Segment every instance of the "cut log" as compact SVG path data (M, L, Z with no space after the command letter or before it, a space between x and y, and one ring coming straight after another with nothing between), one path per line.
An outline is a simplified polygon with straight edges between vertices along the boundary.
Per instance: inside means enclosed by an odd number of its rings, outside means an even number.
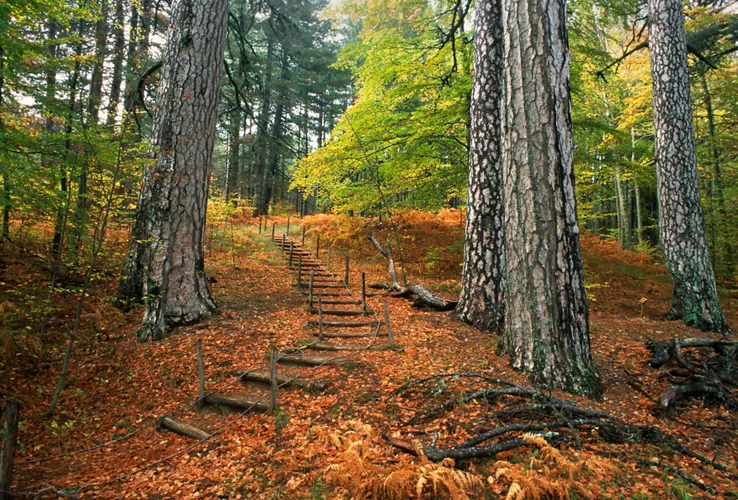
M327 356L311 356L289 355L284 354L279 356L278 363L280 364L314 366L333 364L346 364L351 363L351 361L343 358L335 358Z
M364 316L368 314L362 311L350 310L326 309L322 309L322 314L326 315L339 316ZM314 314L318 313L318 309L312 309L310 312Z
M205 431L169 416L165 416L158 420L157 428L163 428L175 433L198 440L203 440L209 437L209 433Z
M308 348L315 350L326 351L356 351L367 350L367 346L358 346L340 345L321 342L314 342L316 343L309 344Z
M265 412L269 411L269 405L263 402L251 400L241 396L225 396L214 394L206 396L205 403L215 406L225 406L242 410L251 410Z
M306 380L301 378L282 375L278 374L277 379L278 385L281 387L295 387L308 390L312 392L319 392L325 390L327 386L324 382ZM269 385L270 383L270 374L267 372L246 372L238 375L244 383L252 382Z
M365 327L369 326L374 327L383 324L383 322L377 321L345 322L343 321L324 321L322 326L329 327L345 327L350 328ZM309 321L307 326L318 326L318 323L314 321Z
M324 338L370 338L375 336L375 332L324 332L323 334ZM388 333L381 332L376 333L376 337L386 337ZM316 332L312 335L318 336L318 332Z

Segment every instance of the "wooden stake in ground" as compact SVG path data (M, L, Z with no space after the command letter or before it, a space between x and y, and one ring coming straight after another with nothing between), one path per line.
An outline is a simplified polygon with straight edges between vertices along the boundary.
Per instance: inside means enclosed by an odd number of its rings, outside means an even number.
M272 226L272 233L271 237L272 241L274 241L275 235L275 231L276 223L273 223Z
M313 291L314 273L314 269L311 269L310 273L309 284L309 309L313 309Z
M330 271L331 253L331 246L330 241L327 248L327 262L326 266L328 270L329 271Z
M3 430L3 434L2 451L0 455L0 500L8 500L12 497L9 492L11 487L13 468L14 454L16 445L19 420L20 405L15 402L8 402L5 409L5 424Z
M258 234L260 235L262 232L262 217L260 214L259 219L259 227Z
M320 235L317 235L316 244L316 261L320 260L319 259L320 251Z
M277 408L277 389L278 385L277 364L277 360L278 354L276 346L273 343L270 348L270 392L271 410L274 412Z
M384 301L384 310L385 322L387 330L389 341L389 346L394 346L394 336L390 321L390 317L388 305L387 301Z
M282 234L281 245L280 249L283 254L284 254L285 250L286 240L286 236L284 232Z
M366 291L366 277L364 272L362 272L361 275L362 285L361 290L362 288L362 309L365 315L367 312Z
M319 326L319 341L323 343L323 336L324 332L323 321L322 299L321 295L318 298L318 304Z
M305 241L305 227L303 224L302 229L302 237L301 244L304 249Z
M289 215L288 214L287 226L286 230L286 234L289 235L290 225L291 216Z
M292 267L293 259L294 244L292 240L290 240L289 251L289 262L288 267Z
M347 253L345 256L345 268L344 285L348 287L349 281L349 256Z
M198 369L199 391L197 403L197 406L201 408L204 404L205 392L205 386L204 365L202 344L202 340L198 338L197 343L197 357Z

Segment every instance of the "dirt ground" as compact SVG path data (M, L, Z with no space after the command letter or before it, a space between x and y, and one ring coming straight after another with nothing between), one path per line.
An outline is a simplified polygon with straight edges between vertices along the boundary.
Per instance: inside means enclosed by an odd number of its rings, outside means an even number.
M478 372L526 386L526 378L509 367L506 358L495 354L499 337L478 331L454 320L451 313L417 310L405 299L388 299L397 349L350 352L348 365L319 367L310 371L310 378L328 383L327 390L317 393L292 389L280 390L278 413L227 414L219 409L198 409L191 405L197 396L196 340L202 339L208 391L243 393L237 373L266 366L270 344L283 349L304 346L312 336L305 326L312 319L280 252L264 235L258 235L258 221L242 219L210 233L206 269L220 310L207 321L178 329L161 342L138 343L135 334L142 310L123 314L111 305L126 232L114 229L97 279L93 283L62 398L53 419L43 420L60 371L66 336L71 327L79 275L62 273L45 344L54 346L41 352L37 332L44 310L48 265L28 249L45 234L32 234L11 248L0 272L0 330L2 334L1 399L22 404L14 489L26 493L76 495L82 498L342 498L360 495L337 475L351 429L364 428L362 460L377 462L357 476L380 475L418 466L422 460L387 445L382 434L429 444L437 436L437 445L451 447L489 426L490 407L483 399L456 406L439 418L414 426L402 425L416 413L437 403L439 396L454 398L480 386L465 382L390 398L390 391L413 379L443 372ZM738 498L738 486L729 474L738 474L738 414L693 399L668 416L658 413L653 401L669 384L650 364L645 340L706 335L666 319L672 286L664 267L645 255L622 250L612 241L590 236L582 238L591 311L592 350L606 393L598 402L556 392L584 407L605 411L625 421L668 431L692 450L728 466L728 475L687 456L640 444L610 444L588 435L589 453L565 445L568 454L582 458L597 450L611 455L613 470L581 478L594 498ZM322 239L321 259L325 262L327 241L332 241L332 270L343 275L343 254L350 254L350 287L356 291L363 271L369 283L386 281L386 266L363 236L372 229L385 242L400 241L408 278L452 299L457 293L461 265L463 221L457 211L448 211L436 216L414 213L400 220L397 240L390 225L368 225L326 215L305 219L306 247L314 249L318 233ZM500 467L491 460L469 460L454 464L485 483L471 498L503 498L511 485L485 479ZM157 419L166 414L216 434L202 443L155 428ZM719 491L717 496L690 485L663 468L643 465L644 461L667 462ZM738 326L738 291L722 290L722 302L732 326ZM519 463L529 459L533 451L523 447L495 458ZM385 296L377 292L368 298L371 310L381 312ZM276 235L286 229L287 218L276 218ZM292 235L299 240L301 227L290 220ZM584 493L574 488L570 498L582 498Z

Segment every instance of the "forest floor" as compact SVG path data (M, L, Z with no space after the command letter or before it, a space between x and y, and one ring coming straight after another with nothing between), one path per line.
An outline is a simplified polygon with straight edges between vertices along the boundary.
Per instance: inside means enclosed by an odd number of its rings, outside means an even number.
M99 274L90 291L64 392L53 419L43 420L61 369L65 340L74 320L74 298L81 282L78 271L63 271L59 290L52 300L53 314L42 354L37 332L43 314L49 267L36 245L50 235L37 228L14 240L0 269L1 398L22 403L14 489L31 493L44 489L85 498L347 498L374 491L390 476L408 478L407 491L415 492L421 478L442 489L445 484L423 461L386 444L382 434L429 444L437 436L439 446L452 447L488 425L490 406L482 399L459 405L439 417L411 427L402 424L420 411L470 392L473 383L462 380L390 399L390 391L413 379L443 372L479 372L525 386L529 381L494 353L499 339L453 320L452 314L415 309L403 298L388 299L398 349L350 353L352 364L314 368L311 378L329 383L322 393L281 390L279 413L226 414L210 409L198 410L191 404L197 398L196 339L202 339L208 390L237 390L237 372L264 367L271 342L281 349L303 345L311 335L304 327L311 317L278 248L257 231L258 221L242 219L210 231L206 268L219 309L208 321L177 329L161 342L138 343L135 334L142 310L123 314L112 306L117 274L125 247L126 230L113 228ZM730 473L738 474L738 414L694 400L680 405L676 414L660 415L652 401L670 384L650 365L645 340L706 335L665 318L672 288L664 267L645 255L622 250L611 239L582 238L591 310L592 350L606 392L596 402L556 392L584 407L605 411L629 423L650 425L673 434L691 449L726 465ZM565 444L562 451L574 465L598 452L609 454L610 466L579 471L565 483L572 498L738 498L738 485L729 476L684 455L643 444L608 444L591 432L584 450ZM457 295L463 240L459 212L448 211L436 216L414 212L398 222L407 277L451 299ZM338 217L316 216L303 220L308 232L307 248L315 248L315 234L333 242L333 270L342 275L343 251L351 254L351 287L356 290L363 270L369 283L387 281L386 265L364 238L372 227L384 243L396 234L387 225L369 225ZM469 498L503 498L512 485L496 460L508 460L522 471L532 456L551 461L549 479L574 474L531 446L500 454L494 459L461 460L455 466L484 487ZM165 413L217 434L203 443L156 429L154 422ZM667 463L705 482L720 494L708 494L660 467L646 464ZM722 302L732 325L738 327L738 291L723 290ZM374 310L381 311L384 295L376 294L367 299ZM286 218L277 218L277 235L284 229Z

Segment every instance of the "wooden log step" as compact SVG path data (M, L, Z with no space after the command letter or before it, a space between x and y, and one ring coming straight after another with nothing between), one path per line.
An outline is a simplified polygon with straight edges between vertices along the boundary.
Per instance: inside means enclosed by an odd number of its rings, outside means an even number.
M363 311L349 310L327 309L322 310L323 315L340 316L356 316L369 315ZM318 309L314 308L309 311L313 314L318 314Z
M335 358L328 356L308 356L292 355L282 354L278 359L278 364L314 366L333 364L346 364L351 362L350 360L339 358Z
M301 378L277 374L277 382L280 387L295 387L307 390L313 392L319 392L325 390L327 386L324 382L308 380ZM269 385L271 380L269 372L243 372L238 375L243 383L254 382Z
M327 292L329 293L318 293L314 292L313 294L314 298L319 296L322 297L344 297L348 295L345 292L343 293ZM306 290L301 293L304 295L309 295L309 292Z
M359 346L341 345L333 344L322 342L316 342L306 346L310 349L324 351L354 351L367 350L367 346Z
M324 332L323 335L324 338L370 338L375 336L374 332ZM378 337L385 337L389 335L385 332L380 331L375 335ZM313 335L315 336L319 336L319 332L314 332Z
M327 289L331 288L336 289L343 289L346 287L342 284L334 284L334 285L317 282L317 284L314 280L313 284L313 288ZM303 283L303 286L305 286L309 287L309 282L307 283Z
M206 439L210 434L203 430L183 422L175 418L169 416L165 416L158 420L157 426L158 430L162 428L178 434L198 440Z
M337 300L330 299L326 300L322 300L323 305L361 305L363 301L359 300Z
M253 401L241 396L224 396L216 394L212 394L205 397L205 403L215 406L225 406L245 410L261 411L265 412L269 410L269 404L259 401Z
M346 327L350 328L371 326L374 327L384 322L376 321L347 322L341 321L323 321L323 327ZM318 326L318 321L309 321L308 325L313 327Z

